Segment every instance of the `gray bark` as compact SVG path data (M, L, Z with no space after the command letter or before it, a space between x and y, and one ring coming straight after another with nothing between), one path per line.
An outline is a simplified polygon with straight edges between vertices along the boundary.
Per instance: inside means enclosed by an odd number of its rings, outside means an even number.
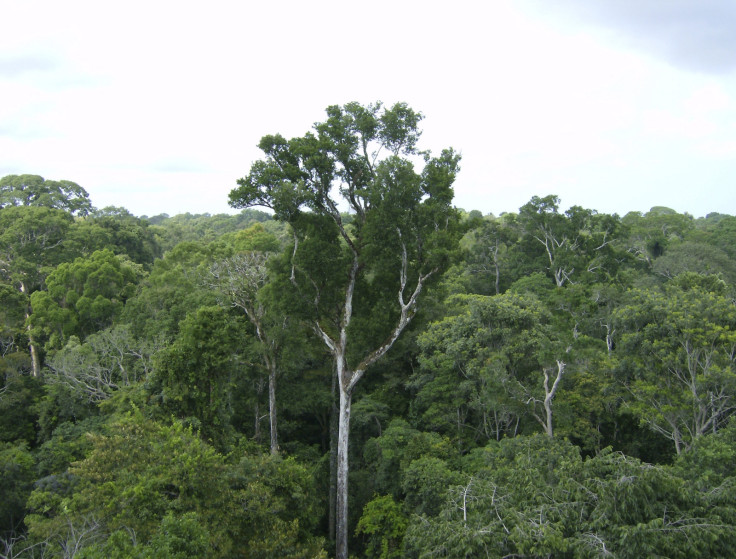
M269 367L269 410L270 432L270 450L271 454L276 454L279 450L277 430L277 419L276 396L276 366Z
M336 525L336 506L337 484L337 458L338 436L338 420L339 410L336 404L337 388L337 376L333 374L332 389L332 397L329 424L330 464L328 525L328 532L330 541L335 543Z
M350 417L352 393L344 390L341 385L340 390L339 412L338 419L338 437L336 495L336 558L341 559L348 559L348 475L349 471L348 454L348 441L350 425Z
M356 251L346 288L342 317L338 337L334 339L315 321L315 330L333 355L335 360L339 392L338 435L337 448L337 484L335 534L337 559L348 559L348 476L349 470L348 457L351 401L354 389L364 374L367 368L387 353L414 316L417 299L423 288L425 282L436 270L431 271L425 275L420 275L408 301L404 299L408 275L408 258L405 247L402 251L402 259L398 297L400 316L393 330L385 341L362 360L358 366L351 370L347 362L347 332L352 316L353 297L359 265Z
M32 376L36 378L40 377L40 359L31 331L30 323L27 328L32 369ZM22 282L20 284L20 290L22 293L26 293L26 285ZM25 313L26 323L30 317L30 305Z

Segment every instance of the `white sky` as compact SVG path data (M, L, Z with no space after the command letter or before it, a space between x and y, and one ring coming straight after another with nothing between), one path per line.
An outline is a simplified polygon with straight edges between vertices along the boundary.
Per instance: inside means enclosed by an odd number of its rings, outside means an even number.
M88 191L95 207L122 206L137 215L233 212L227 205L228 193L261 154L255 146L263 134L303 135L331 104L405 101L424 114L422 146L436 152L449 145L463 153L462 170L456 184L456 206L495 214L516 210L534 195L559 194L564 209L572 204L620 215L662 205L701 216L714 211L736 215L736 4L733 0L497 0L442 2L428 0L201 2L158 0L111 2L0 0L0 176L27 173L75 181Z

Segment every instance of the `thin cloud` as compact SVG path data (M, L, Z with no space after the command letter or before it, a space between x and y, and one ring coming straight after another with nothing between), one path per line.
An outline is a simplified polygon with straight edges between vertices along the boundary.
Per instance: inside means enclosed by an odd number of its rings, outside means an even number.
M712 0L504 0L462 3L451 9L438 0L376 1L369 12L337 0L319 0L316 4L282 3L217 3L205 8L168 1L152 3L135 0L122 11L94 1L77 10L55 3L39 21L30 2L13 2L8 21L35 21L33 26L10 26L0 37L0 92L0 152L3 165L21 166L17 171L73 180L88 190L95 206L121 205L138 214L228 211L228 193L262 153L255 147L263 134L301 135L324 118L324 108L330 104L404 101L426 115L422 146L435 152L449 145L463 152L462 170L455 187L458 206L487 212L517 211L532 195L559 194L566 202L613 213L665 205L700 215L712 211L733 213L733 145L736 117L735 43L733 8ZM331 30L346 28L356 38L389 37L365 52L335 48Z
M16 79L22 76L30 74L47 73L52 72L58 69L60 65L58 60L52 56L37 54L23 54L10 56L4 55L0 55L0 79Z
M553 4L543 3L539 0L531 0L538 10L548 15L592 23L609 30L614 40L648 52L681 69L715 75L736 72L736 32L736 3L719 0L669 0L665 1L645 0L614 0L592 2L588 0L559 0Z

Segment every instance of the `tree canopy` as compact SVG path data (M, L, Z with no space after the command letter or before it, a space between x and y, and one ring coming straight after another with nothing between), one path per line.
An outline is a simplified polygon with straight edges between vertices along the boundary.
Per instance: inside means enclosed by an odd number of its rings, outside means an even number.
M0 179L0 209L11 206L38 206L59 209L69 212L70 214L84 216L92 211L92 206L87 192L76 183L66 180L57 181L45 179L37 175L24 174L26 175L8 175Z
M421 115L406 104L329 106L324 119L299 137L266 136L259 142L263 153L229 195L237 214L137 217L121 206L94 210L81 187L28 174L0 180L0 557L9 559L248 558L622 557L730 557L736 543L736 318L735 217L716 212L698 219L663 206L619 217L576 205L566 208L555 194L534 196L515 213L495 215L453 207L453 189L461 158L452 148L433 154L422 150Z

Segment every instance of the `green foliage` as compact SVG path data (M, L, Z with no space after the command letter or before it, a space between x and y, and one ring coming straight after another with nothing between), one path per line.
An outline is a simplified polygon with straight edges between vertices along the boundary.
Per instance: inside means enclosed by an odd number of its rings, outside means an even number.
M202 526L196 513L188 512L176 517L170 510L162 519L160 526L149 542L139 545L127 530L118 530L109 536L104 542L98 543L82 548L81 552L74 556L83 559L188 559L193 557L210 558L219 557L210 546L210 539L206 529Z
M38 416L38 425L37 438L41 443L50 439L55 429L66 422L75 423L98 414L98 408L92 404L86 394L78 390L74 390L70 385L49 383L44 385L43 395L38 399L34 410Z
M155 358L155 376L152 386L154 394L159 390L163 414L169 413L191 422L201 433L204 438L222 449L230 435L230 424L231 408L229 394L236 363L235 359L238 336L235 323L221 307L200 307L196 312L188 315L182 323L179 335L172 344L158 352Z
M285 459L278 455L256 455L246 454L228 470L228 482L232 492L226 512L230 517L227 525L231 539L236 544L247 544L247 548L234 548L232 556L254 558L288 557L293 558L326 557L321 548L322 542L311 534L321 512L313 477L309 469L290 458Z
M177 335L180 323L186 316L201 306L214 305L218 302L214 292L204 287L201 277L205 276L210 265L221 256L216 247L193 242L185 242L166 253L162 259L156 260L150 274L141 282L137 294L126 303L121 321L131 324L135 338L160 339L170 340ZM229 251L223 251L228 256Z
M72 463L83 459L93 447L93 440L87 435L91 433L102 434L108 418L96 415L74 422L68 421L57 426L49 438L39 446L35 453L35 467L39 478L63 474Z
M425 428L442 432L452 437L463 448L473 447L477 441L485 442L517 431L520 416L524 415L531 392L536 394L540 387L541 372L548 358L546 352L552 341L547 325L550 315L535 297L508 292L498 296L456 296L447 302L451 308L458 308L459 312L431 325L419 338L421 371L413 377L410 386L417 391L413 406Z
M2 282L0 285L0 338L2 346L2 354L5 355L11 350L17 347L18 343L16 339L19 335L24 323L27 310L28 300L26 295L10 284Z
M70 468L71 475L79 481L71 494L60 494L52 487L36 489L29 503L34 513L27 518L30 536L36 541L43 541L63 533L69 525L80 526L91 519L104 524L104 528L111 532L121 529L132 530L140 541L146 541L153 536L162 518L169 512L203 511L209 521L221 505L224 464L222 458L180 424L165 426L146 420L138 413L117 421L106 435L91 435L93 447L85 459Z
M58 181L46 180L38 175L25 175L9 175L0 179L0 209L15 206L33 206L60 209L70 213L83 216L93 210L86 191L75 183L65 180Z
M233 248L237 253L256 251L267 253L271 253L278 252L281 247L279 240L273 232L267 230L262 223L257 223L247 228L232 234L224 235L220 238L222 242L228 242L232 243Z
M459 237L459 214L451 208L452 184L459 167L459 156L451 150L444 150L438 158L427 155L424 168L418 171L409 160L401 157L415 152L420 115L401 103L385 108L379 103L367 106L351 103L327 108L327 121L315 125L313 132L288 140L279 135L265 136L259 145L267 157L253 164L249 174L238 181L239 187L230 193L230 203L235 207L265 206L274 210L276 218L289 223L298 243L290 253L294 258L283 267L287 279L292 275L299 291L293 306L311 320L318 319L328 335L336 337L342 314L347 279L355 258L359 267L351 318L351 361L358 362L390 333L397 312L394 295L401 280L404 250L407 260L406 281L412 286L422 274L424 283L439 276L431 271L445 267ZM343 221L334 195L338 190L353 214L350 223Z
M732 259L736 257L736 217L732 216L723 216L711 230L707 239L709 243L726 252Z
M36 424L37 420L36 405L44 393L40 382L29 375L30 367L30 361L27 354L16 352L0 358L0 442L24 441L30 444L34 444L36 437Z
M736 339L736 306L723 294L726 286L717 278L690 273L679 276L662 290L634 290L629 295L627 304L619 308L614 315L618 328L622 330L619 351L625 352L622 362L627 374L624 379L635 399L629 403L631 410L652 428L672 440L678 453L704 434L719 429L736 408L736 367L733 350Z
M611 556L626 558L722 556L734 540L734 525L707 509L702 495L690 491L686 482L664 467L652 466L607 450L584 462L572 444L537 435L504 440L473 452L467 460L465 482L449 489L446 504L437 516L414 517L406 533L405 544L408 557L531 556L598 557Z
M691 216L678 214L668 208L655 208L643 215L638 212L629 212L622 221L629 231L626 243L630 251L640 261L651 267L654 260L664 254L670 244L683 239L695 226Z
M37 291L30 296L33 309L30 322L34 335L47 338L47 349L60 349L71 336L75 335L82 339L95 332L110 326L121 314L125 301L134 295L137 284L143 276L142 269L128 260L114 255L110 249L95 252L87 258L80 257L69 263L61 263L46 279L47 291Z
M731 418L727 426L715 433L697 439L688 450L679 455L674 465L674 469L680 476L697 485L699 489L706 491L714 487L725 489L732 486L736 479L736 418Z
M396 498L405 498L412 485L417 482L416 478L422 476L422 465L418 465L408 478L407 472L414 462L420 459L434 458L443 463L456 455L450 440L435 433L423 432L413 428L404 419L393 419L380 436L369 440L364 447L364 459L372 481L374 491L383 494L391 494ZM422 507L422 497L416 495L415 504Z
M331 435L336 386L323 340L339 341L345 314L346 279L357 262L343 367L349 372L386 339L399 316L396 294L405 280L404 303L420 276L439 285L422 306L409 308L410 327L361 382L351 409L350 527L355 525L354 554L369 557L729 557L736 546L736 421L734 217L715 213L699 220L662 206L621 219L575 206L563 213L556 196L534 197L515 215L461 214L450 206L459 157L449 149L436 157L417 152L419 114L402 104L393 107L349 105L328 108L327 119L302 137L265 136L261 143L265 155L230 195L234 206L266 203L282 221L248 208L236 215L189 215L137 218L123 208L93 209L79 185L29 175L0 178L0 555L9 557L152 558L215 557L325 557ZM214 287L213 269L258 252L256 289L248 293L265 337ZM266 357L278 357L280 452L262 454L268 399ZM555 437L526 435L545 426L544 406L559 360L565 369L553 401Z
M405 502L406 510L419 515L436 515L444 504L446 498L446 488L457 483L458 474L450 469L444 460L430 456L422 456L409 464L402 473L402 489L406 495Z
M171 217L166 214L142 218L156 227L162 252L167 252L179 244L193 242L209 243L223 236L238 232L259 223L278 236L284 235L282 229L272 216L264 212L252 209L245 209L236 215L218 214L214 215L206 214L181 214Z
M312 535L321 511L311 471L292 459L237 451L230 456L234 464L228 465L224 458L181 423L166 425L144 418L140 412L136 411L106 424L88 421L75 426L68 424L57 429L52 439L42 447L39 465L43 473L54 471L39 481L28 502L31 513L27 518L30 543L39 545L48 556L59 556L64 548L72 544L83 550L81 557L173 557L291 557L295 558L325 557L320 540ZM71 459L79 459L65 472L64 467ZM33 475L33 460L28 465Z
M402 542L408 523L408 518L404 513L400 504L395 501L390 495L377 496L365 505L362 516L356 527L356 535L364 534L368 541L366 546L365 557L379 559L399 559L403 557L402 548Z
M279 135L264 136L259 145L266 158L255 162L230 195L230 204L235 207L265 206L273 210L276 218L289 224L294 235L290 264L282 260L280 268L293 287L294 299L289 300L295 315L308 321L334 359L340 397L337 445L336 554L347 559L348 519L348 455L349 407L355 387L369 367L386 355L415 315L420 294L430 283L436 282L451 260L461 233L459 212L452 207L452 185L459 170L460 156L448 148L437 157L424 153L424 167L418 171L409 156L416 154L421 116L402 102L386 109L379 103L366 106L351 102L343 106L329 106L326 121L314 124L314 131L289 140ZM344 222L342 209L346 206L352 218Z
M136 217L124 208L107 207L100 210L96 210L84 218L75 220L74 225L70 230L65 245L68 251L78 256L88 256L98 250L110 249L117 255L126 255L131 261L142 265L148 270L156 258L160 257L162 252L159 246L155 228L150 226L147 221Z
M0 212L0 274L15 288L27 294L39 288L50 267L58 263L62 255L62 242L73 220L72 216L62 210L47 207L29 206L3 208Z
M736 285L736 266L733 260L725 251L704 242L684 241L686 242L675 243L667 249L666 253L655 261L652 267L654 272L670 279L687 272L703 274L718 274L731 285Z
M621 222L617 215L598 214L595 210L585 209L579 206L572 206L563 214L558 211L560 201L557 196L550 195L543 198L535 196L526 204L520 208L518 222L523 233L520 241L525 253L536 256L537 265L546 268L558 287L583 280L587 282L597 279L606 278L616 273L623 252L618 245L621 231Z
M35 478L34 462L26 444L20 443L0 443L0 537L5 538L20 532L25 512L25 503L32 489L32 484Z
M519 231L515 219L497 219L492 216L484 219L479 219L464 238L468 253L468 261L467 272L470 276L473 293L490 295L502 293L513 280L512 258L518 256L514 248L519 238Z

